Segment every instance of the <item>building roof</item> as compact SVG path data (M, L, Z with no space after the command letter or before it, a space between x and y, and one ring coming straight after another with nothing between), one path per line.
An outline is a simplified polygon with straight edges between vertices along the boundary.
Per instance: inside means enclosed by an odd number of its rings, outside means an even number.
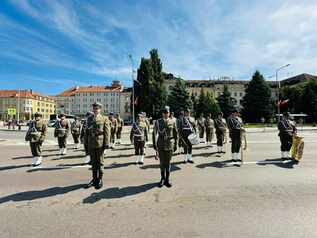
M0 98L15 98L19 97L24 98L28 98L40 100L39 97L44 98L54 100L54 98L49 96L44 95L36 92L33 92L33 90L0 90Z
M317 76L312 75L310 74L304 73L287 79L282 80L281 83L283 85L292 85L303 82L308 81L314 79L316 79L317 77Z
M97 93L108 92L121 92L123 89L124 88L120 85L113 85L111 86L79 86L73 87L64 91L58 95L56 96L65 97L73 96L77 93L94 93L99 92Z
M195 85L203 87L208 85L225 84L237 84L246 85L250 82L246 80L185 80L186 85L191 86Z

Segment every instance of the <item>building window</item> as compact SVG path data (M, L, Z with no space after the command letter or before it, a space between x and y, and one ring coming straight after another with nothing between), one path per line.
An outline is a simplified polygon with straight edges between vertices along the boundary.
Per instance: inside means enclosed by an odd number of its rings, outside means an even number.
M234 91L234 96L237 97L237 93L235 92Z
M243 95L242 91L241 93L240 91L240 97L244 96Z

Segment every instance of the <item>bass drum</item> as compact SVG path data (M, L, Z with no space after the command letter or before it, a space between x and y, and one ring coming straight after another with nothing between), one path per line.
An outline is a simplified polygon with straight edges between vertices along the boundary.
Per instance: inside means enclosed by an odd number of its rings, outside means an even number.
M195 145L200 144L200 139L198 134L194 133L193 133L189 135L188 138L188 139L192 145Z

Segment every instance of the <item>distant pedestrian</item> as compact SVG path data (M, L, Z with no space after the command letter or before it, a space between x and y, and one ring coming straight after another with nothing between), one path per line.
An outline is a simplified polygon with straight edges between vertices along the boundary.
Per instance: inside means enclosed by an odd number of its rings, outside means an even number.
M290 151L292 146L293 138L293 137L296 133L297 129L296 128L295 122L291 121L290 119L290 115L288 112L284 112L282 117L279 123L278 122L279 135L281 143L281 158L284 159L289 159L291 158Z
M70 125L69 122L66 118L65 113L64 115L63 113L59 115L59 120L56 121L55 126L54 135L57 139L58 141L58 145L60 149L60 155L66 155L67 151L67 138L69 134L70 129Z
M31 150L33 157L32 162L32 166L39 166L42 162L42 147L45 137L47 133L47 127L45 123L42 119L42 115L39 113L35 113L34 117L36 118L29 123L29 127L25 137L25 141L29 141Z
M234 162L241 161L240 157L241 141L241 135L243 128L243 124L241 118L237 115L239 115L239 113L238 109L234 109L228 119L228 123L229 133L232 143L231 148L232 155L232 159Z

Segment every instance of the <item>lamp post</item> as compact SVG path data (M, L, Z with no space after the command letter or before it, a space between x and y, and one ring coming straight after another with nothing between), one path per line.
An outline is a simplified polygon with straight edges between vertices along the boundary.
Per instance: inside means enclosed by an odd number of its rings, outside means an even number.
M131 54L129 54L129 57L131 65L131 69L132 85L132 121L134 124L135 120L135 104L134 106L135 101L134 86L134 76L133 63L133 59Z
M276 76L275 74L276 78L277 92L277 105L278 119L278 123L280 120L280 107L279 103L280 99L280 81L278 81L278 72L283 69L291 65L289 64L285 64L287 65L282 66L277 69L276 70Z
M19 124L20 118L20 95L21 91L22 90L18 89L18 96L17 111L17 124Z

